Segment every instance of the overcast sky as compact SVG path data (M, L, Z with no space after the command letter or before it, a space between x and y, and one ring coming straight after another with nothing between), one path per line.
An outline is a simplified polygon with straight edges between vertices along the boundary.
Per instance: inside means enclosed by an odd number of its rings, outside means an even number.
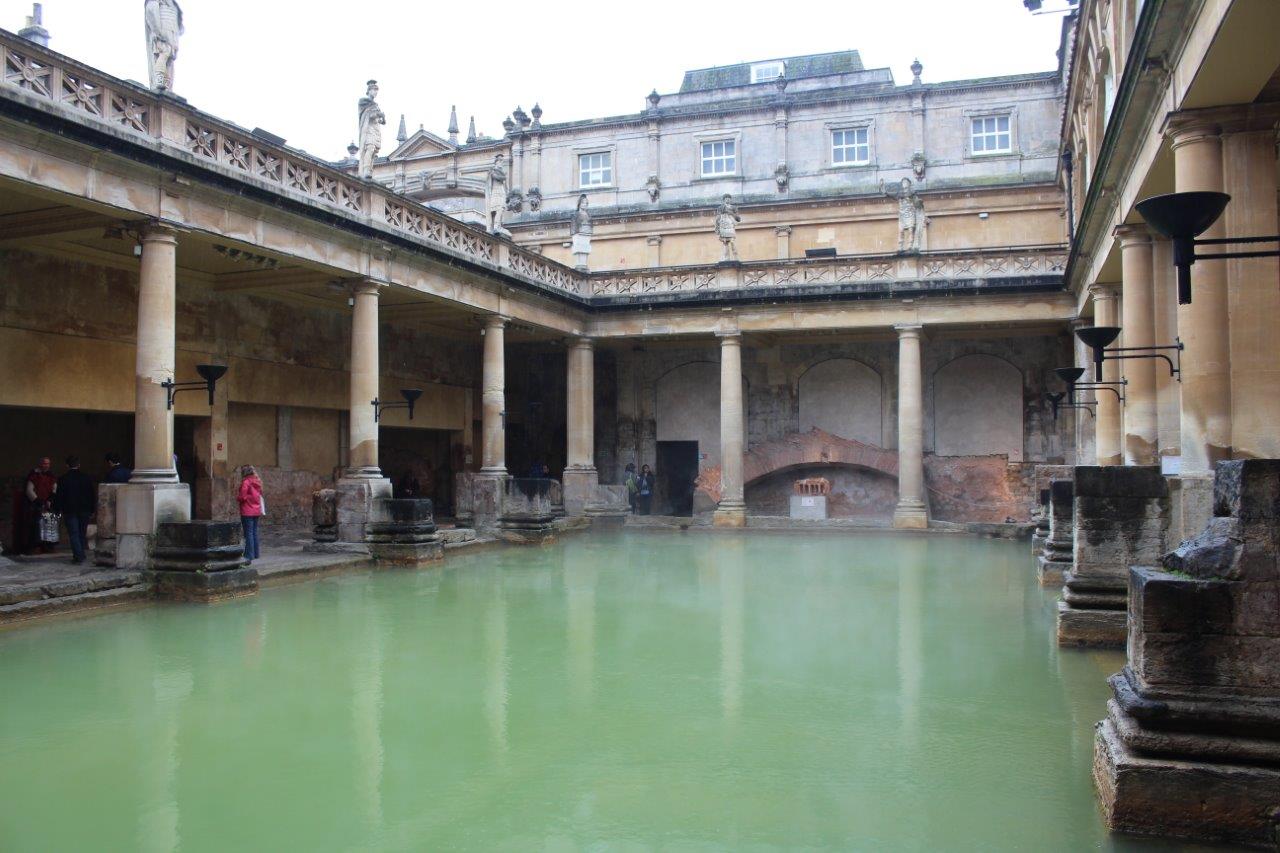
M668 0L636 2L483 2L456 0L181 0L186 28L178 57L175 91L197 107L251 129L257 125L322 158L339 159L356 132L356 103L368 78L378 79L388 124L383 153L391 151L400 114L405 114L410 133L420 125L443 136L451 104L457 104L462 134L473 113L480 132L500 136L502 119L516 107L541 103L546 123L639 111L649 90L677 91L684 70L770 58L857 48L866 67L890 67L899 85L911 81L911 60L920 58L927 82L1055 69L1062 15L1030 15L1019 0L848 0L844 2ZM147 82L142 0L44 0L44 22L52 37L50 47L119 77ZM0 0L0 27L16 32L32 9L30 0Z

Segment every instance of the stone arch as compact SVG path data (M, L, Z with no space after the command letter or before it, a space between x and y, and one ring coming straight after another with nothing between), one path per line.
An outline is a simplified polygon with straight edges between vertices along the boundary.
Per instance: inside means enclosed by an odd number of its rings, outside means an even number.
M883 382L879 373L863 362L845 357L838 357L814 363L800 376L797 385L799 421L798 432L802 434L816 428L830 434L876 446L883 446Z
M744 483L749 483L777 472L808 467L824 466L861 468L896 479L898 474L898 452L830 434L818 428L805 433L792 435L751 448L744 456Z
M676 366L658 378L655 388L656 441L698 441L699 452L706 455L700 462L700 468L715 468L721 465L720 444L720 365L718 361L695 361ZM743 401L748 404L747 382L743 380Z
M1004 454L1011 461L1023 461L1024 428L1023 376L1020 369L1005 359L990 354L970 354L958 357L940 367L933 376L935 454L939 456L958 456Z

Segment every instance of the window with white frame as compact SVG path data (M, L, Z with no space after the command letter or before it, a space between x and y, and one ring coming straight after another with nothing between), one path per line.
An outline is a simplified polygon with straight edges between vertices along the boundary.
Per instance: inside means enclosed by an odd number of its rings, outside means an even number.
M751 66L751 82L756 83L765 82L773 80L784 75L785 71L784 63L780 61L758 63Z
M725 175L732 175L736 173L736 140L732 139L701 142L701 176L706 177Z
M864 127L832 130L832 165L849 165L866 164L870 162L869 128Z
M579 155L579 188L585 188L611 185L613 181L612 170L612 152L607 151Z
M1006 115L974 117L971 121L971 146L973 154L1007 153L1012 151L1010 125L1010 117Z

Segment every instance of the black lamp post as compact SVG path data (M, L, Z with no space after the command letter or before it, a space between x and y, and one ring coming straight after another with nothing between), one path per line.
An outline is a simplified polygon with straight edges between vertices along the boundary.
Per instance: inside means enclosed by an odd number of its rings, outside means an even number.
M1103 360L1146 359L1159 358L1166 361L1172 376L1180 382L1180 357L1184 346L1180 339L1175 338L1175 345L1156 345L1145 347L1114 347L1106 350L1107 345L1113 342L1122 331L1121 327L1107 326L1092 326L1076 330L1077 337L1093 350L1095 384L1101 381ZM1165 354L1160 350L1173 350L1174 357Z
M1068 402L1075 405L1075 391L1080 390L1108 390L1115 394L1122 405L1125 401L1125 397L1121 389L1127 385L1127 380L1123 379L1116 382L1079 382L1085 372L1085 368L1075 367L1068 368L1058 368L1054 371L1066 384L1068 388Z
M1198 260L1280 257L1280 249L1251 251L1227 252L1216 254L1195 254L1196 246L1268 243L1280 243L1280 235L1230 238L1195 239L1217 221L1232 197L1226 193L1205 191L1164 194L1148 198L1135 204L1137 211L1154 230L1172 241L1177 272L1179 304L1190 304L1192 300L1190 268Z
M175 382L171 379L160 384L167 390L167 409L173 409L176 393L186 390L195 390L201 388L206 388L210 407L214 405L215 384L226 372L228 368L224 365L206 364L198 364L196 370L202 379L183 382Z
M375 411L375 423L379 422L381 413L389 409L405 408L408 412L408 419L412 421L415 403L423 393L421 389L401 389L400 394L404 398L404 402L383 403L377 398L371 401Z

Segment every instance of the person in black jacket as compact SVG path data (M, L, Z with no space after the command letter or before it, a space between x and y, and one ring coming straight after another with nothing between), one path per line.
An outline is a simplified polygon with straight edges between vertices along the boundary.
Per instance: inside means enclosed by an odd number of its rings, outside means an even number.
M73 562L78 564L86 561L86 531L89 520L96 508L96 496L94 486L90 478L80 470L80 460L76 455L66 457L68 471L59 478L54 498L54 509L62 514L73 553Z
M132 475L132 470L122 464L119 454L113 451L106 454L105 459L108 466L108 472L103 481L107 483L128 483Z

